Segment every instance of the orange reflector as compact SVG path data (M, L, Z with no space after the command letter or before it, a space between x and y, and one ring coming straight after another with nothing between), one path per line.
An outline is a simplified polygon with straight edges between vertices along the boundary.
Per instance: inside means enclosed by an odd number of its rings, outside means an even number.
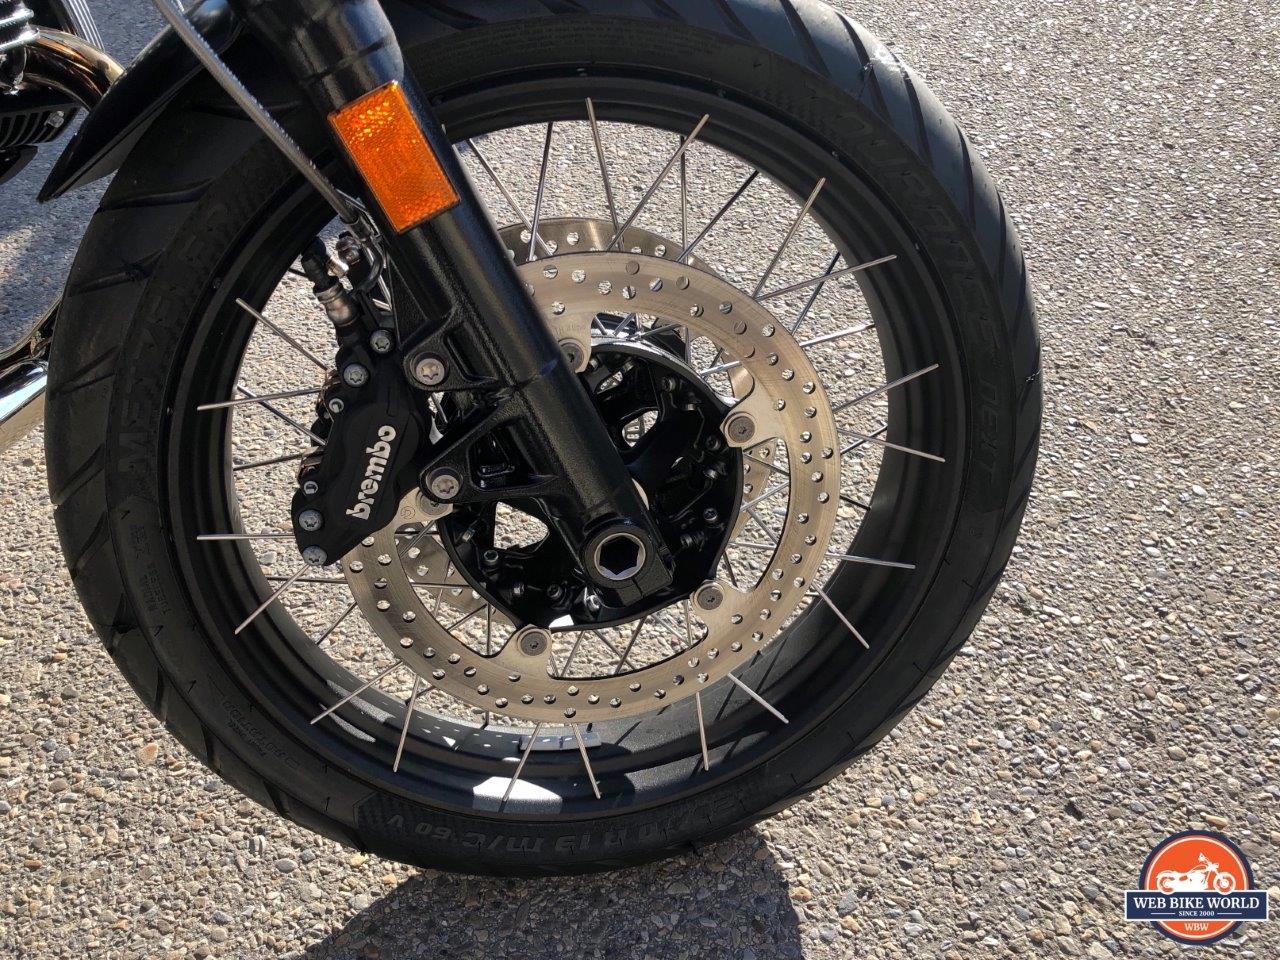
M328 118L363 178L397 232L402 232L449 209L459 202L459 198L421 132L399 83L393 81L349 103Z

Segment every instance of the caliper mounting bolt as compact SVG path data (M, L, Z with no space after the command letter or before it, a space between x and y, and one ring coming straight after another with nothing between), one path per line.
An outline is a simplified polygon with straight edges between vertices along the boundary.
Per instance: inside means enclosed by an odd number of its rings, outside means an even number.
M342 370L342 376L345 383L353 387L360 387L366 384L369 379L369 372L364 366L358 363L350 363Z
M390 353L394 345L391 335L387 330L382 329L378 329L371 334L369 343L372 350L378 354L385 354Z
M326 565L327 561L327 554L321 547L313 545L305 548L302 552L303 559L309 565L319 567Z
M424 356L416 361L414 368L414 377L421 384L428 386L436 386L440 384L446 379L447 371L446 364L437 356Z
M313 532L320 530L323 525L323 516L318 510L312 509L307 509L300 512L298 516L298 524L304 531Z
M431 495L439 501L449 501L456 497L461 490L462 483L460 475L453 469L446 467L442 467L431 472L427 479L427 488Z

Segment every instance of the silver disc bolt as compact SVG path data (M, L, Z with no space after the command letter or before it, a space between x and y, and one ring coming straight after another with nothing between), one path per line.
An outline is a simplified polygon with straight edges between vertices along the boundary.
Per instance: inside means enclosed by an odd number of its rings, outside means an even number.
M394 345L390 332L380 329L375 331L370 337L370 347L375 353L384 354L390 353Z
M305 495L310 496L315 496L319 491L319 486L317 482L313 480L307 480L302 485L302 490Z
M353 387L360 387L366 384L369 379L369 371L362 365L358 363L352 363L343 368L342 375L344 382Z
M560 340L559 345L566 362L570 368L576 371L581 367L585 358L583 347L578 341L571 339Z
M548 632L540 628L529 628L521 633L518 642L518 647L521 653L530 657L538 656L546 652L550 644L550 636Z
M440 468L429 474L427 486L431 495L440 501L448 501L457 496L461 489L461 477L456 471L450 468Z
M298 524L304 531L313 532L320 530L323 525L323 516L318 510L312 509L308 509L301 512L298 517Z
M724 594L722 588L717 584L712 583L703 585L695 593L694 598L695 604L699 609L708 611L717 609L724 602Z
M427 386L436 386L440 384L446 379L447 371L446 364L437 356L426 356L419 359L414 366L414 377L420 383Z
M342 413L345 408L345 403L341 398L335 397L328 401L327 405L330 412L336 415Z
M322 548L313 545L305 548L302 552L303 559L309 565L319 567L326 565L327 561L327 554Z
M749 442L754 436L757 429L754 420L749 414L736 414L731 417L726 425L725 433L731 441L738 444Z

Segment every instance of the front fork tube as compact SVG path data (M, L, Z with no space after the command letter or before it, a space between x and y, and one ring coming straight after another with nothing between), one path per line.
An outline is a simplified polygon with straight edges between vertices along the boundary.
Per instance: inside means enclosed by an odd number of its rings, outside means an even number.
M521 412L510 423L535 473L558 481L547 503L560 514L557 525L590 577L604 587L618 588L617 582L594 568L600 542L615 530L639 537L645 549L642 593L649 593L670 583L670 558L626 468L586 392L530 298L484 206L437 119L406 72L393 30L376 0L232 0L253 33L283 60L325 117L392 82L399 83L426 143L458 198L456 204L428 220L397 232L385 210L370 197L369 211L377 223L395 268L431 325L449 317L464 331L468 365L481 371L509 393ZM430 330L399 329L402 343Z

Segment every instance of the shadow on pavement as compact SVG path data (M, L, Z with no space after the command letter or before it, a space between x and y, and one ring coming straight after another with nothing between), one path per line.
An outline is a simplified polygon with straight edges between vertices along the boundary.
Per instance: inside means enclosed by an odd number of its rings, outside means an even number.
M780 960L802 957L798 918L789 895L788 882L763 838L754 830L676 860L612 873L566 878L509 880L458 876L430 871L411 878L357 914L341 928L292 958L299 960L433 960L582 959L594 956L664 959L678 957Z

